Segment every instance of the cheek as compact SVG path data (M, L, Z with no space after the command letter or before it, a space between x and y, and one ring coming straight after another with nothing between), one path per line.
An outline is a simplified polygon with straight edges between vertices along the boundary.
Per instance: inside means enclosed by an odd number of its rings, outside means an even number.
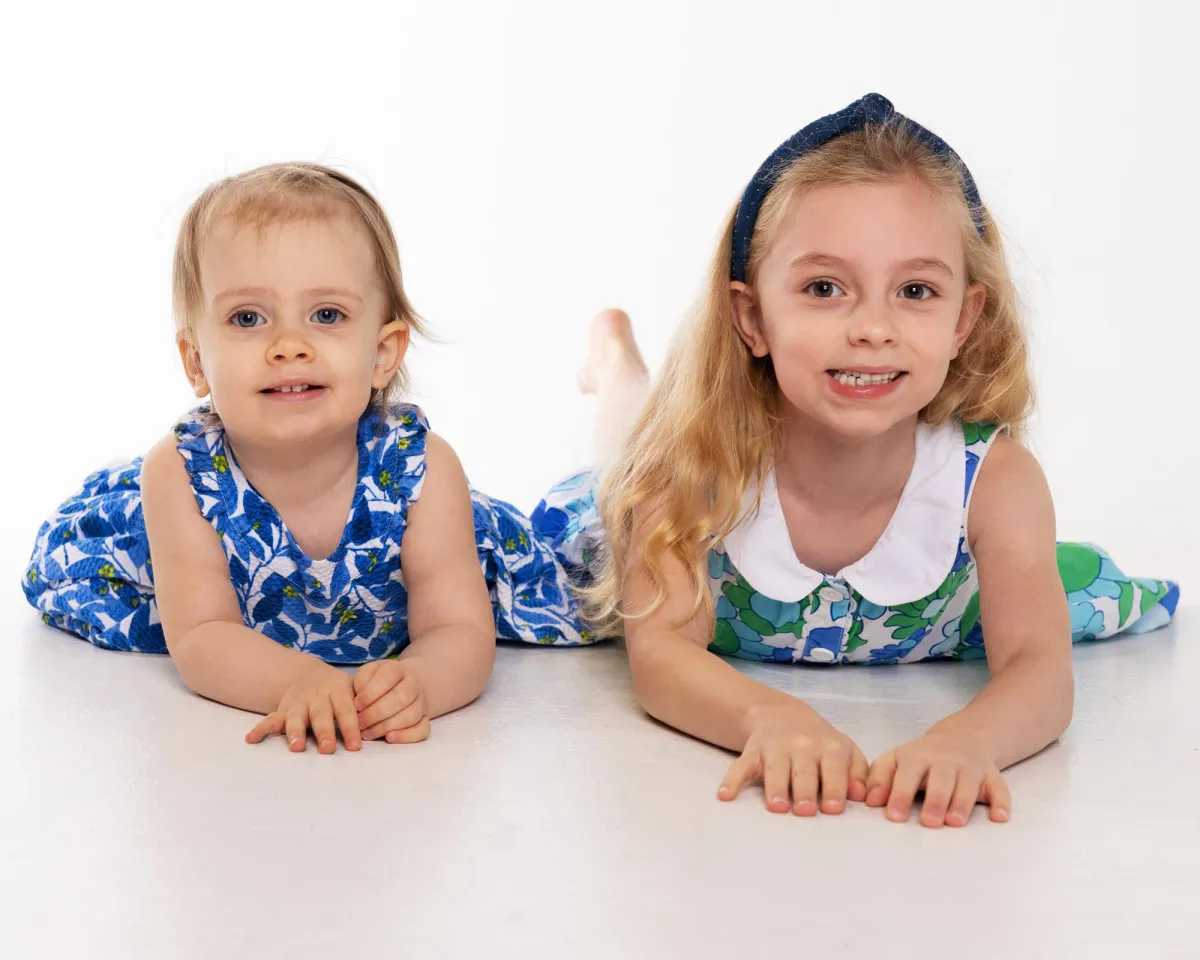
M958 314L957 310L947 310L911 318L906 325L905 340L918 352L931 358L949 357L955 349L956 333Z
M845 332L842 324L836 318L805 315L803 311L793 310L790 314L772 317L764 323L764 334L773 360L777 366L803 367L808 368L821 367L839 342L845 342Z

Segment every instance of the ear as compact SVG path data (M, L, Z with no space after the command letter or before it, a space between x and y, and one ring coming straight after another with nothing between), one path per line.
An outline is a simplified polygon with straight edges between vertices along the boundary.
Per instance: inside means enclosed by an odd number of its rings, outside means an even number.
M209 395L211 391L203 369L199 352L196 346L184 336L179 336L177 340L177 345L185 371L187 377L197 398L203 398Z
M760 311L753 290L741 281L730 281L729 293L734 324L740 336L755 357L766 357L769 353L769 347L763 329Z
M407 321L396 319L381 327L378 341L376 358L372 376L372 387L377 390L385 388L399 369L409 346L410 332Z
M956 324L954 335L954 347L951 358L957 357L962 346L969 336L982 313L986 300L986 291L983 285L979 283L969 285L965 291L959 318Z

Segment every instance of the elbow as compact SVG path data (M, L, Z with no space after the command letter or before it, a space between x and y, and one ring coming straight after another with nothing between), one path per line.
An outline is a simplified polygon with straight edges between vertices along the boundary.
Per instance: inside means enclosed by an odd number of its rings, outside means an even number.
M168 637L166 643L168 652L183 683L194 692L198 692L196 684L198 669L196 650L197 646L193 641L193 631L189 631L183 635L176 638Z
M212 644L204 641L216 624L213 622L196 625L177 637L167 635L166 642L168 652L183 683L193 692L202 696L211 696L213 667Z
M635 698L643 710L653 718L661 720L662 665L660 659L645 641L626 639L626 648Z
M1061 682L1056 701L1058 708L1055 725L1055 739L1061 736L1068 729L1073 718L1075 699L1075 687L1073 671L1069 665L1065 675Z
M496 641L494 637L485 635L477 661L476 681L473 686L474 692L471 697L472 701L479 697L487 687L493 673L496 654Z

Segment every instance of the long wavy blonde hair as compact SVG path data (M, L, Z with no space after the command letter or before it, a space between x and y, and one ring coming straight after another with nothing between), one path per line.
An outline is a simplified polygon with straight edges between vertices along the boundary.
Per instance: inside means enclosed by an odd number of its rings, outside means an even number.
M373 247L376 270L388 303L386 321L405 320L412 335L431 339L404 289L396 240L388 218L375 197L355 179L333 168L310 162L287 162L266 165L211 183L187 210L179 228L173 261L172 296L177 338L195 344L195 325L204 308L200 257L213 226L227 218L240 225L261 229L275 224L307 220L327 221L347 214L363 226ZM410 385L407 370L403 363L386 387L375 392L371 402L379 407L403 395Z
M621 635L624 619L649 616L666 600L663 557L674 555L686 568L695 594L690 616L703 609L711 621L714 607L707 577L708 545L726 536L740 520L746 491L755 483L758 494L781 448L780 392L770 357L754 358L735 328L730 296L730 261L736 206L727 218L698 307L678 332L660 376L620 456L604 478L599 498L607 539L584 597L585 614L601 635ZM983 311L934 399L920 413L920 420L935 425L950 419L997 423L1019 438L1033 403L1026 339L999 232L985 207L980 236L963 193L961 166L932 152L901 124L881 124L837 137L783 169L765 198L752 235L746 281L753 289L759 268L779 228L799 197L818 187L845 184L879 184L913 176L945 198L961 216L968 283L981 283L987 292ZM622 606L623 583L632 561L645 565L656 593L644 610L628 611ZM639 522L638 557L630 558L636 516Z

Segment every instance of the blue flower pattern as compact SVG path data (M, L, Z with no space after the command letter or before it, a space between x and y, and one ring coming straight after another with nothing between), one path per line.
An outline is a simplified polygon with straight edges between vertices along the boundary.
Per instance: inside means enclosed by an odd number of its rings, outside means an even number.
M341 543L329 557L317 561L306 556L271 505L248 483L230 452L219 420L204 406L193 411L175 426L179 452L185 461L198 507L220 538L245 624L282 644L339 664L356 664L397 654L408 644L407 591L399 559L409 507L419 499L425 477L426 418L416 406L395 405L382 414L371 410L358 423L358 483ZM167 653L154 597L153 568L142 515L139 459L95 473L40 529L23 585L28 601L42 612L44 621L106 648ZM573 589L575 568L514 506L471 490L478 558L492 599L498 638L550 645L579 645L596 639L581 623Z

